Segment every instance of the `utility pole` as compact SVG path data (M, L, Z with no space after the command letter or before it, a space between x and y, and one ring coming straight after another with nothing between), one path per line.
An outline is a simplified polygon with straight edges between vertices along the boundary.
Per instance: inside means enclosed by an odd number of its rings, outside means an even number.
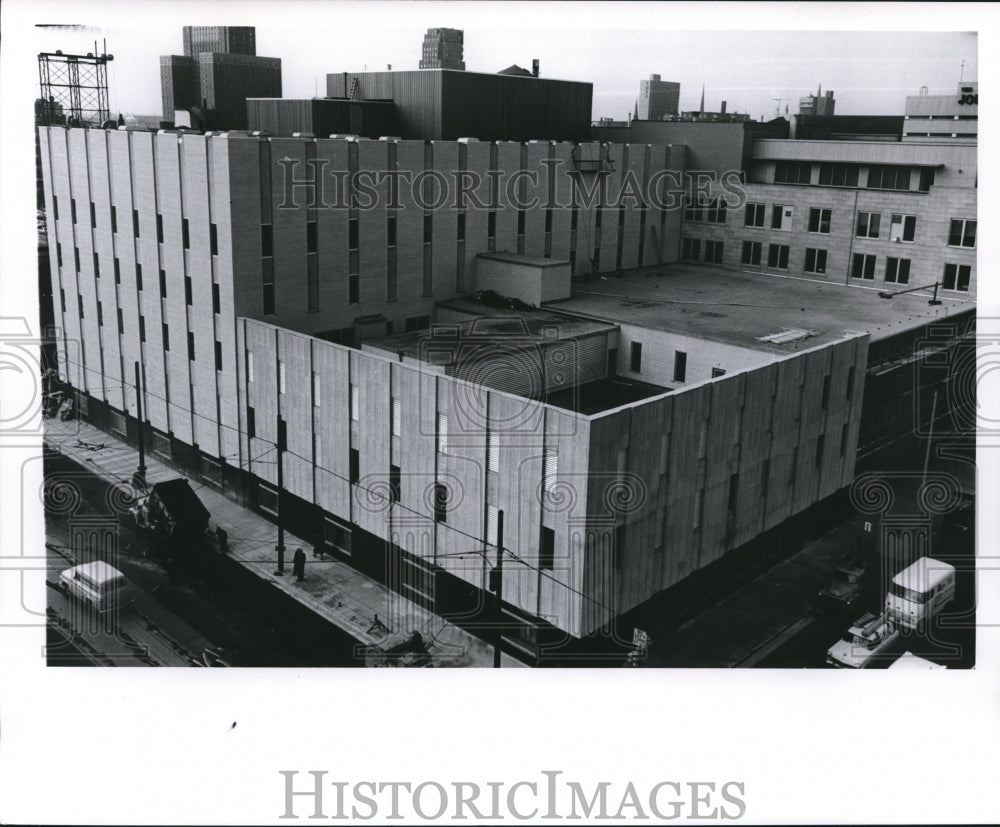
M138 429L139 464L138 469L133 478L133 484L138 482L145 488L145 477L146 471L144 445L144 424L142 408L142 387L140 371L140 364L137 360L134 364Z
M491 577L494 581L496 593L494 622L495 626L494 653L493 668L497 669L501 668L502 630L503 558L503 548L504 512L499 510L497 516L496 566L491 573Z
M283 486L283 468L282 453L285 447L283 424L279 413L277 417L277 515L278 538L276 547L277 555L277 568L273 574L277 576L284 576L284 557L285 553L282 502Z

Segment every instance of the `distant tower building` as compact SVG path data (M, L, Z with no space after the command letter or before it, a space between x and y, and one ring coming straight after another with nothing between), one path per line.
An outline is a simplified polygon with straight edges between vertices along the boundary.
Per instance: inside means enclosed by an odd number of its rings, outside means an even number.
M660 120L666 115L678 115L680 83L661 81L659 74L652 74L649 80L640 81L640 95L637 108L637 118L643 120Z
M173 121L176 111L196 111L191 123L205 128L228 129L245 129L247 125L247 97L282 97L281 59L256 56L255 31L253 27L213 27L187 26L183 28L184 55L161 56L161 88L164 121Z
M251 56L256 55L255 34L255 27L193 26L184 26L183 31L184 55L195 58L202 53L208 52L213 53L238 54Z
M464 34L462 30L442 28L427 29L424 39L422 49L422 58L419 63L419 69L444 69L465 70L465 65L463 51Z
M799 105L799 115L833 116L835 104L833 91L828 91L824 96L820 84L816 95L808 95L800 98Z

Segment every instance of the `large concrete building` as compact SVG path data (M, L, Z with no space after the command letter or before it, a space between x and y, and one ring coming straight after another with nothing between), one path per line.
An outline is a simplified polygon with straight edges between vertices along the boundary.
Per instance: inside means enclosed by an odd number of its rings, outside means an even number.
M432 28L427 30L422 45L422 55L419 64L419 69L440 69L465 70L464 54L464 31L446 28Z
M919 95L907 97L905 107L903 140L925 142L974 143L978 140L978 82L964 82L959 84L954 94L945 95L928 95L926 87L922 88Z
M192 126L208 129L247 129L247 97L281 97L281 58L256 57L255 30L251 27L184 27L184 55L161 56L161 90L164 121L173 123L177 112L189 112L193 119Z
M945 146L912 142L804 141L761 139L754 141L742 191L746 201L727 211L709 197L704 206L692 205L685 212L681 256L684 260L763 270L895 290L921 286L971 302L976 294L977 176L977 150L975 146Z
M640 90L637 105L637 118L641 120L660 120L666 115L678 115L680 84L676 82L663 82L659 74L652 74L649 79L640 82Z
M614 637L616 619L844 489L852 480L865 413L862 402L877 376L870 354L895 359L899 335L907 346L939 322L972 315L964 290L942 291L940 305L928 305L926 295L900 293L888 302L850 276L821 283L784 278L776 268L718 267L731 261L735 241L773 233L823 234L839 222L823 208L848 214L850 227L861 225L846 203L818 204L817 230L797 223L805 207L784 211L790 195L854 199L864 194L846 182L812 186L812 168L796 189L777 165L817 156L799 142L757 142L747 189L780 209L763 209L768 227L742 224L748 209L722 209L718 203L682 224L682 210L643 204L640 198L609 205L573 197L603 178L614 193L633 180L645 189L665 170L685 170L684 146L264 138L230 133L227 136L40 127L62 379L76 389L80 415L134 441L140 427L162 458L200 475L205 482L273 517L280 507L286 526L409 597L453 618L476 617L487 606L500 511L504 516L505 643L529 659ZM916 181L915 192L894 190L882 198L933 198L935 187L956 199L949 212L965 222L961 174L948 163L931 184L919 169L931 163L921 146L903 146L910 154L866 160L879 170L895 161ZM938 227L921 211L916 223L888 221L889 237L838 240L869 256L868 248ZM704 239L700 263L664 266L683 253L692 259L693 227L729 234ZM143 423L137 423L133 361L144 368ZM466 198L440 200L439 184L458 174ZM843 176L852 162L822 155L822 164ZM572 282L572 276L615 272L619 277ZM660 196L679 205L682 182ZM282 462L285 494L277 492L277 463Z
M434 140L456 140L462 138L476 138L483 141L524 141L535 140L586 141L590 139L592 84L588 83L506 74L492 74L443 69L351 73L345 72L327 74L327 96L331 98L370 99L390 99L395 102L400 136L405 139Z

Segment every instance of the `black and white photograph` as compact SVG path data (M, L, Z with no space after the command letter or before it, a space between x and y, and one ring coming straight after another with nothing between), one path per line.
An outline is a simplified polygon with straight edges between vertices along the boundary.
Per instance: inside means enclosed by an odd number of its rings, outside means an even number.
M979 152L979 74L996 77L996 9L965 4L843 4L531 2L10 2L3 9L2 405L3 515L0 620L7 685L0 698L0 821L11 824L523 821L996 822L1000 735L1000 585L995 522L1000 346L993 226L997 160ZM987 91L982 130L996 131Z

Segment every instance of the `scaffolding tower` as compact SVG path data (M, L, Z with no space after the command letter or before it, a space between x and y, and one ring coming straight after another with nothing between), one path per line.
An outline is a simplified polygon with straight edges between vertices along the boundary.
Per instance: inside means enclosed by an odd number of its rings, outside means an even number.
M113 55L103 53L96 55L97 47L95 42L95 51L84 55L65 54L59 50L53 53L39 53L38 58L42 105L40 114L41 122L48 125L63 123L73 126L90 126L101 127L110 117L107 75L107 63L113 60Z

